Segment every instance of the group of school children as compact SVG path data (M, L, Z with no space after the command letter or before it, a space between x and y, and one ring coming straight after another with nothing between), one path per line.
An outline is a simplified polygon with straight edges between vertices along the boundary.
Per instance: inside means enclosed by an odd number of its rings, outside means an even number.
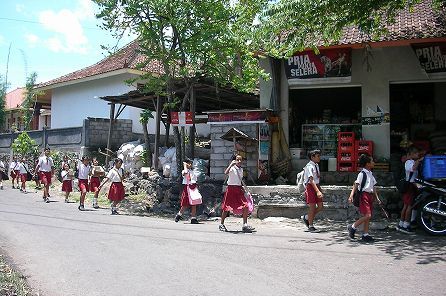
M106 175L104 170L98 163L97 159L93 158L91 164L89 158L85 156L76 164L70 165L73 161L64 155L60 170L60 175L62 182L62 190L65 194L65 202L68 203L70 194L73 190L73 181L76 176L78 181L79 190L81 194L78 208L81 212L85 210L84 202L87 192L94 192L93 208L98 209L98 196L101 189L109 180L112 183L107 196L111 203L111 215L118 215L117 208L118 203L124 199L125 193L123 184L124 174L122 166L122 159L115 159L113 167ZM55 175L55 169L53 160L50 155L50 149L45 147L44 154L39 157L35 170L35 180L43 185L43 199L46 203L50 202L49 198L50 196L49 191L52 180ZM26 182L29 174L29 170L23 158L20 162L15 155L10 165L12 188L17 188L26 194ZM0 161L0 170L4 173L4 163ZM3 189L3 176L0 176L0 188ZM19 188L19 179L22 185ZM74 175L76 170L77 176Z
M124 199L124 188L122 183L124 176L121 159L117 158L114 162L114 166L105 177L104 171L98 164L97 160L93 159L92 166L88 157L84 156L77 165L79 191L81 192L80 203L78 209L83 212L86 193L89 191L94 193L93 208L98 208L97 200L99 192L107 180L112 182L108 196L111 203L111 214L117 214L117 204ZM372 156L364 154L359 157L359 164L362 168L358 175L347 201L351 203L356 192L360 191L359 210L362 217L347 227L349 237L354 240L358 226L363 225L362 241L373 242L373 238L369 233L369 225L372 215L374 201L382 204L375 186L377 182L373 175L374 161ZM246 195L247 190L243 180L242 156L236 155L225 171L227 178L227 188L225 192L222 207L221 222L219 226L220 231L228 231L224 223L226 217L231 213L243 216L242 231L249 233L256 230L247 223L249 212L249 201ZM305 197L309 212L301 217L309 232L315 232L314 222L315 216L323 210L323 195L320 185L320 175L319 164L321 157L321 150L311 150L308 155L310 160L304 168ZM406 156L405 167L406 180L410 183L409 189L402 196L404 205L397 230L406 233L411 233L412 204L418 190L414 182L417 177L418 168L423 158L419 156L418 148L410 147ZM196 213L197 204L192 204L190 200L190 190L197 190L197 177L192 169L192 161L186 158L182 172L183 180L183 188L179 212L175 216L175 222L182 220L184 211L189 207L191 212L191 224L198 224ZM39 158L36 168L40 182L44 185L43 199L49 203L49 188L54 171L53 161L50 156L50 150L46 147L45 154ZM15 156L10 166L13 188L17 188L26 193L26 176L29 172L24 159L18 162ZM68 202L69 195L72 190L72 183L74 176L68 157L64 157L61 170L62 190L65 194L65 202ZM5 167L0 161L0 169ZM0 185L3 189L2 181L0 176ZM19 188L19 179L22 183Z
M349 237L355 240L355 235L359 226L363 225L362 241L369 242L375 241L369 233L369 224L372 216L373 208L373 204L376 200L381 206L382 204L375 186L377 183L372 172L375 163L372 156L366 154L362 154L359 159L359 164L362 169L354 183L352 190L348 198L348 203L353 203L354 194L359 190L359 212L363 216L347 227ZM314 218L323 208L323 195L320 185L320 176L319 165L321 154L320 150L311 150L308 156L310 160L308 164L304 167L304 173L305 195L308 206L308 214L303 215L301 218L311 233L317 231L313 224ZM404 206L401 213L401 218L396 230L406 233L412 233L413 217L412 205L417 194L417 187L414 182L418 175L418 169L420 164L423 159L420 155L419 150L415 147L409 147L404 167L406 179L410 184L409 188L402 196Z

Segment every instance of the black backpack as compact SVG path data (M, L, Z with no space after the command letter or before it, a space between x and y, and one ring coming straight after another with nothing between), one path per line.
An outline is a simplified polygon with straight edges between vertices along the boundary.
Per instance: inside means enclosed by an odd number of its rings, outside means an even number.
M360 191L359 189L354 193L353 198L353 204L355 207L359 207L360 205L360 200L362 193L364 187L367 179L367 176L365 172L363 171L362 170L363 178L361 184Z

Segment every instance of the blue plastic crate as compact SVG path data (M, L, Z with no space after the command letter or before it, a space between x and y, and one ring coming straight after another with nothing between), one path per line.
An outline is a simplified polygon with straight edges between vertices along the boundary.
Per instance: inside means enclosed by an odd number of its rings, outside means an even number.
M442 179L446 178L446 155L428 155L430 156L425 156L423 164L423 175L424 179Z

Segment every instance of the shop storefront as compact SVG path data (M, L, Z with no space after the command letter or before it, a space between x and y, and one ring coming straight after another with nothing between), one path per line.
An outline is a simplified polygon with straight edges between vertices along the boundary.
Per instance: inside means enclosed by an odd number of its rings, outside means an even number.
M300 148L304 150L318 148L322 150L323 159L336 158L339 154L336 134L340 131L355 132L356 140L365 139L373 142L373 155L379 162L391 164L391 159L398 159L406 146L413 143L424 149L438 153L444 152L446 147L443 143L446 138L446 107L444 103L446 96L446 38L407 40L396 42L385 42L369 43L367 47L360 44L354 44L320 49L319 54L309 51L297 53L287 60L281 61L279 86L280 90L280 115L290 148ZM270 108L270 98L273 86L271 81L261 81L261 108ZM269 60L263 60L262 65L268 72L275 65Z

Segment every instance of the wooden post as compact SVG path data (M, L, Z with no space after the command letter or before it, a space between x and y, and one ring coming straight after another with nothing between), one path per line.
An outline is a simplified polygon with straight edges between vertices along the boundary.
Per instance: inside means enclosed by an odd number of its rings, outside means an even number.
M159 149L160 143L159 144L160 136L160 132L161 114L162 110L161 105L161 99L159 95L157 96L156 111L156 124L155 139L154 158L152 165L155 170L157 170L158 166Z
M196 101L195 90L193 86L190 88L192 88L190 94L190 112L192 112L192 116L193 124L190 128L189 131L189 136L190 152L192 161L195 157L195 130L196 132L195 123L195 109Z
M109 156L111 145L111 139L113 126L115 110L115 103L111 103L110 106L110 118L108 135L107 142L107 152L106 150L107 155L105 161L105 165L108 169L109 160Z

